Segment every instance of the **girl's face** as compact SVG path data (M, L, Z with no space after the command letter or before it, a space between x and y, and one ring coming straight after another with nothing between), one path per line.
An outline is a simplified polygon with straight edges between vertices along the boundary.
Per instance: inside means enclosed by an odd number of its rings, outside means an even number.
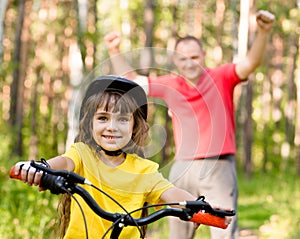
M96 111L93 118L93 137L97 144L106 150L111 151L115 151L122 148L128 144L131 139L133 131L134 121L132 113L125 113L123 114L119 112L114 113L110 111L105 111L104 107L99 107Z

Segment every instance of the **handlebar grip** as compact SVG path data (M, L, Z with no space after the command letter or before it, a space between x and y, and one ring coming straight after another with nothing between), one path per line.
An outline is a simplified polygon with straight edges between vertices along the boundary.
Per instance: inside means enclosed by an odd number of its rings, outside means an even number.
M17 174L15 174L15 166L13 166L10 170L10 178L21 180L22 180L21 173L20 172Z
M51 175L43 174L40 184L39 184L41 188L48 189L52 192L50 193L56 194L65 193L65 191L61 189L61 187L64 183L64 179L63 177ZM15 166L13 166L10 170L10 175L9 173L10 178L20 180L22 181L21 173L15 174Z
M225 217L220 217L199 211L198 213L194 214L192 218L191 217L190 221L193 222L200 224L203 224L209 226L217 227L220 228L225 229L229 226L225 223Z

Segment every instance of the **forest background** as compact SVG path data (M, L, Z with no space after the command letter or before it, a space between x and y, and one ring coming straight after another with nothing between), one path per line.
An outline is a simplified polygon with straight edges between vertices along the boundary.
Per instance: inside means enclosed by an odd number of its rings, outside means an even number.
M235 93L237 141L237 158L239 177L239 222L241 230L241 238L286 238L293 239L300 238L300 91L300 1L263 0L259 1L241 0L211 0L207 1L187 0L112 0L108 1L68 0L0 0L0 7L0 174L0 213L0 238L53 238L53 228L55 221L57 197L49 192L37 193L36 188L29 187L8 177L10 168L16 161L52 157L63 152L73 139L77 125L76 118L80 105L79 100L85 84L95 76L112 73L110 64L103 40L104 35L113 30L121 31L124 37L122 45L124 56L136 63L141 74L160 74L160 69L170 69L169 56L176 37L188 34L202 38L207 54L206 64L211 68L225 62L235 61L246 54L255 34L255 12L260 9L268 10L275 15L276 20L270 39L265 60L256 72L250 76L248 82L238 87ZM161 134L152 129L151 159L160 163L163 173L167 173L168 169L172 162L173 148L171 124L167 109L162 102L153 101L150 112L150 123L164 129ZM150 226L150 238L167 238L168 228L164 219ZM207 228L203 226L196 232L209 239ZM153 71L149 72L149 66L158 66Z

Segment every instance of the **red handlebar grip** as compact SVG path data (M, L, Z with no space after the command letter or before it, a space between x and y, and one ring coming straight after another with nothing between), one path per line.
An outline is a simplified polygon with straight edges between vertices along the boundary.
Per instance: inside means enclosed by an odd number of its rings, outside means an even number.
M199 212L193 215L192 219L189 220L192 222L196 222L194 223L202 224L206 225L220 228L225 229L229 226L226 224L225 223L225 217L220 217L212 215L208 213L204 213L200 211Z
M10 178L21 180L22 180L21 173L15 174L15 166L13 166L10 171Z

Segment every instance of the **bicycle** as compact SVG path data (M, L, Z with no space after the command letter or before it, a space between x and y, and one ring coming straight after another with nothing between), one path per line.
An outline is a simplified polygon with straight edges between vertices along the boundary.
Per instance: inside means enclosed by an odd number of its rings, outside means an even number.
M127 212L125 208L100 189L96 187L86 179L76 173L63 170L55 170L37 163L32 160L30 165L42 174L41 182L39 186L46 190L50 190L51 194L62 194L66 193L70 195L77 194L83 198L88 205L96 214L102 218L112 222L111 226L102 237L103 239L111 229L110 239L118 239L124 227L129 226L136 226L140 232L141 238L145 238L140 227L154 222L164 217L171 216L177 217L184 221L188 221L215 227L226 229L227 225L225 222L225 216L235 216L235 210L224 210L212 208L208 202L206 202L204 196L199 197L196 201L189 201L161 204L148 205L130 212ZM95 189L109 197L123 209L125 213L113 213L106 211L98 205L98 204L86 190L77 184L84 184L95 188ZM152 207L157 207L159 206L179 206L183 208L171 208L169 207L157 210L142 218L134 218L130 215L137 211ZM13 166L10 171L10 178L21 180L21 174L15 175ZM82 214L85 223L86 239L88 239L88 230L84 214L82 210Z

